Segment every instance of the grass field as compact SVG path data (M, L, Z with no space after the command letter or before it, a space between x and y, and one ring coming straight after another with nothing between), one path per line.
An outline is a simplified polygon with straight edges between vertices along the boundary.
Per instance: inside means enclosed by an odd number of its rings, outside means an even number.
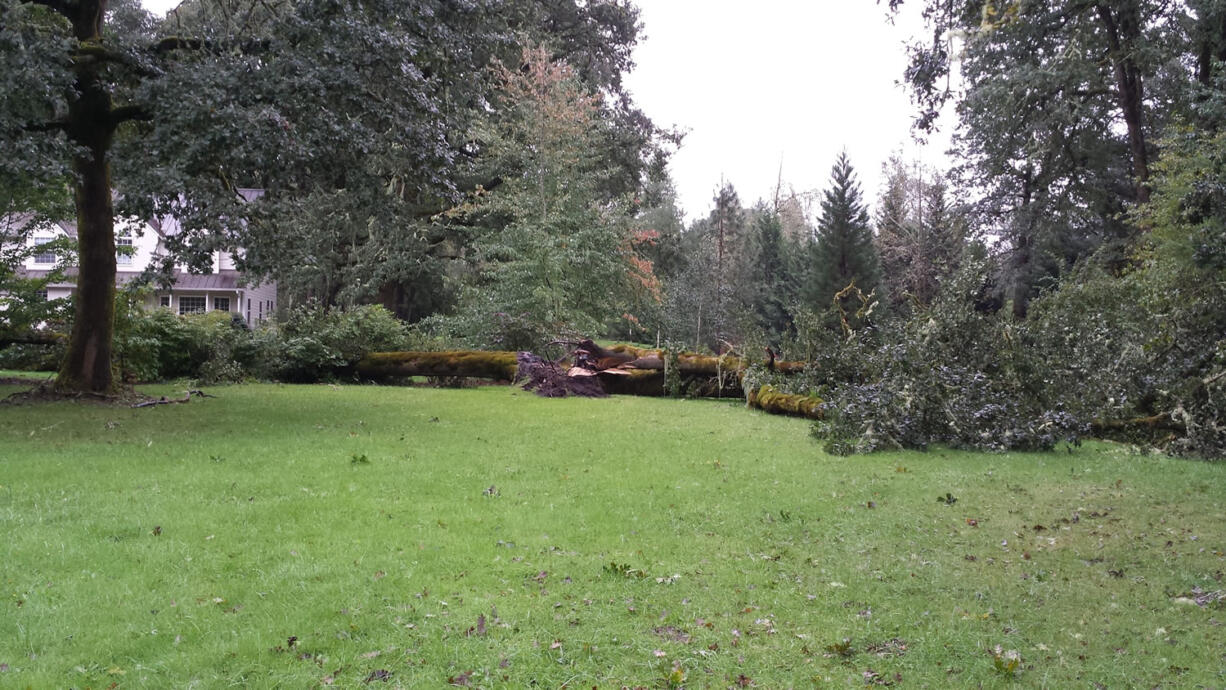
M572 687L972 687L1222 687L1225 683L1226 466L1140 454L1120 446L1096 444L1048 454L889 453L847 459L824 456L803 422L749 411L742 404L635 398L546 400L505 387L453 389L251 385L210 389L216 398L137 410L69 403L0 408L0 687Z

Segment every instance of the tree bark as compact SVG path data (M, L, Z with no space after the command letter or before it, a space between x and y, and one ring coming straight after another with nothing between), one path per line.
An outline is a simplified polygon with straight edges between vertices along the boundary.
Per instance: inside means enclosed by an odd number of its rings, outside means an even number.
M1132 54L1141 39L1141 29L1139 13L1135 6L1126 7L1113 14L1111 9L1100 3L1096 8L1108 36L1108 55L1113 65L1117 99L1127 127L1138 203L1147 203L1150 196L1148 158L1143 123L1143 84L1140 71Z
M109 155L114 129L111 96L100 73L101 66L96 61L78 61L74 66L78 98L70 103L67 122L67 135L81 149L72 162L76 176L74 192L77 219L78 275L74 298L74 319L67 352L56 382L59 390L111 393L114 388L112 365L116 265ZM83 43L100 40L106 0L82 0L70 6L75 37Z
M800 417L817 420L822 419L822 400L813 396L781 393L768 384L757 389L750 391L747 397L748 407L759 409L769 413Z
M441 352L404 352L370 353L355 365L359 377L370 380L389 378L416 376L446 376L484 378L508 382L514 379L518 365L515 352L503 351L488 352L474 351L445 351Z

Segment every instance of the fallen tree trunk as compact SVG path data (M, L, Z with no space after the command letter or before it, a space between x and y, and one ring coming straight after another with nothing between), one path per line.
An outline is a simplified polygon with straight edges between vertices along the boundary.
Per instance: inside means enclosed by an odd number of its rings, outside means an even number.
M764 385L757 389L750 391L747 397L748 405L753 408L760 409L769 413L800 417L817 420L822 418L822 400L814 396L782 393L778 391L772 386Z
M1151 433L1163 431L1172 432L1181 434L1186 433L1186 427L1184 423L1174 418L1168 412L1151 416L1128 419L1110 420L1095 419L1089 424L1094 435L1101 437L1113 434L1135 432Z
M649 396L664 396L669 393L666 388L667 377L663 370L643 369L620 370L616 375L607 371L596 374L610 394ZM677 397L744 398L740 374L734 371L725 371L722 378L715 374L691 373L680 370L680 390L676 391Z
M517 366L516 353L507 351L451 351L435 352L407 351L398 352L371 353L357 363L356 372L362 378L375 380L386 378L417 376L451 376L481 378L508 381L514 380ZM680 353L677 356L677 370L684 377L716 377L733 375L737 378L751 363L770 364L765 360L757 362L738 357ZM629 345L613 345L606 351L626 356L619 363L628 371L664 372L666 353L661 350L637 348ZM805 362L774 361L774 370L788 375L804 370Z
M52 345L66 341L66 337L62 334L51 332L30 331L21 333L0 334L0 350L15 344Z
M417 376L465 377L490 379L506 382L514 380L518 366L515 352L499 351L490 352L472 351L409 352L370 353L356 364L356 372L360 378L371 380Z
M678 371L684 375L698 375L715 376L722 373L743 371L753 364L763 364L775 371L786 374L800 373L807 364L802 361L779 361L772 359L754 360L728 355L721 356L682 352L677 355ZM606 349L610 352L623 354L633 357L632 365L639 369L665 369L664 360L667 354L664 350L640 348L628 345L617 344Z

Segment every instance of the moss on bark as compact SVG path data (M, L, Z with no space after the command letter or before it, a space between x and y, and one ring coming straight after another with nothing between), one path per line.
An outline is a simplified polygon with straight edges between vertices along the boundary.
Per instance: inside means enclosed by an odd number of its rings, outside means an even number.
M815 419L822 419L822 400L813 396L781 393L772 386L766 385L750 392L747 398L749 406L771 413Z
M516 353L507 351L484 352L470 351L410 352L371 353L358 362L356 369L359 376L366 379L413 376L448 376L485 378L508 382L514 379L517 367Z

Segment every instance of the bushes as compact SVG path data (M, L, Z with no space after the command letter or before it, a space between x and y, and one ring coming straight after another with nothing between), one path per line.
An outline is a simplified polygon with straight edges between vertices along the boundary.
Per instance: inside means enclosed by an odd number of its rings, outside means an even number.
M242 318L222 311L179 316L164 308L148 311L140 306L140 295L127 294L117 303L116 330L117 362L126 380L145 381L172 378L192 378L207 383L238 381L247 378L269 379L291 382L311 382L343 376L366 352L401 349L406 343L404 325L381 306L366 306L345 310L326 310L311 304L292 310L283 321L250 332Z
M174 378L195 378L208 383L242 380L247 372L246 363L237 360L236 355L243 343L250 338L246 325L237 315L218 311L180 316L166 309L147 310L142 307L140 294L123 292L117 297L115 340L116 361L124 380L145 381Z
M344 310L324 310L311 303L292 310L276 328L274 334L265 334L260 340L259 369L264 377L291 382L311 382L331 378L346 372L367 352L401 350L407 341L404 324L381 306L362 306Z
M6 369L32 371L53 371L57 369L66 349L65 340L51 345L19 343L0 349L0 369Z

